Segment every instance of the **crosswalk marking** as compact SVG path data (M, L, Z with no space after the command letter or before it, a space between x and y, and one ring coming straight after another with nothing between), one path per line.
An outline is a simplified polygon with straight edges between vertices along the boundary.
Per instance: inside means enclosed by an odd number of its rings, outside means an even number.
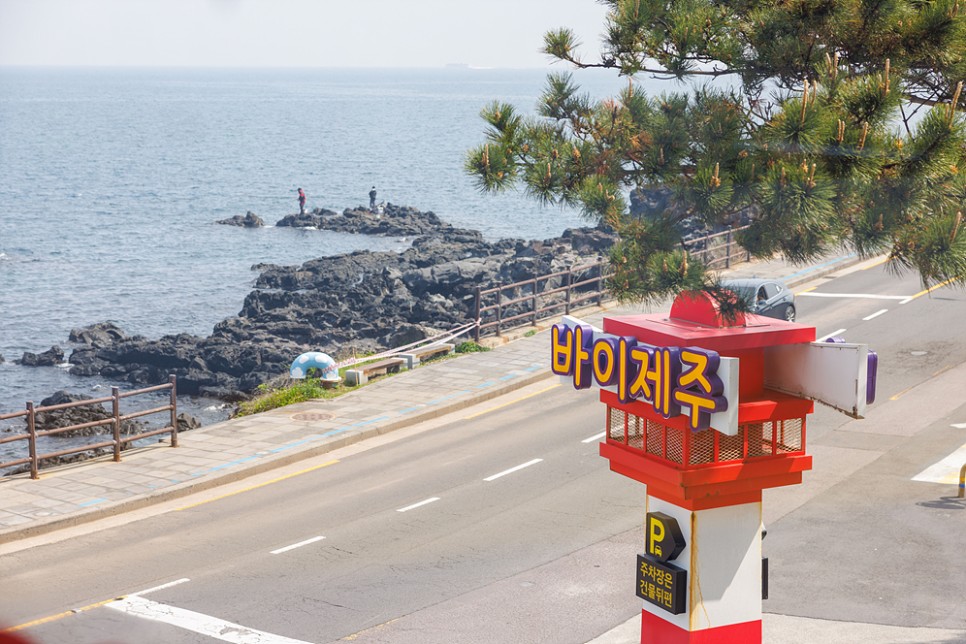
M957 485L959 481L959 472L963 465L966 464L966 443L952 453L938 462L930 466L915 476L912 480L917 481Z
M244 626L192 611L152 601L137 595L133 595L105 604L110 608L126 614L171 625L216 639L235 644L310 644L304 641L251 629Z

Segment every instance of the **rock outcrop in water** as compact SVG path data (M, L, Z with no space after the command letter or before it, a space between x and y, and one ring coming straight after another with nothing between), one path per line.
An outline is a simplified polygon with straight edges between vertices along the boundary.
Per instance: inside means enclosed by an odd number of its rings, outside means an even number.
M245 215L236 215L230 218L216 221L217 224L229 225L248 228L256 228L264 226L264 221L254 213L248 210Z
M365 208L345 209L341 215L331 210L317 208L304 214L288 215L276 223L276 227L298 227L377 236L404 237L444 234L455 230L451 225L442 221L433 212L422 212L414 208L389 203L375 211Z
M487 243L478 231L454 228L430 212L388 205L382 214L363 209L347 210L341 215L317 210L304 216L288 216L276 225L307 226L355 233L400 236L417 235L410 248L400 253L363 251L312 260L298 266L260 265L252 268L262 271L238 314L217 324L208 338L179 333L155 340L124 336L117 327L104 323L72 332L71 340L81 344L70 357L72 375L102 375L141 386L162 383L170 373L178 376L178 392L215 397L231 401L243 400L261 384L287 373L293 359L308 350L322 351L340 359L354 354L393 348L466 323L474 317L476 289L533 278L585 263L607 252L616 238L601 229L567 230L561 237L543 241L503 240Z
M39 354L30 352L24 352L20 361L23 366L55 366L64 362L65 352L59 347L53 346L46 351Z

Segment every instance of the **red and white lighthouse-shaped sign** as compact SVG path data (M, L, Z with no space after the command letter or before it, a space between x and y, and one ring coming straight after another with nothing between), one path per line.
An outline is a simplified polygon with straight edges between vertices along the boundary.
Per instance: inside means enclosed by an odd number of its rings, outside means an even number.
M637 594L643 599L641 643L761 643L762 555L762 489L800 483L812 463L806 452L806 419L816 399L858 418L874 394L874 364L865 345L815 342L815 327L747 314L725 321L709 294L693 292L679 295L669 313L606 317L600 330L568 316L551 330L552 370L579 388L600 387L600 399L606 406L606 438L599 448L612 470L646 484L643 552L637 556Z

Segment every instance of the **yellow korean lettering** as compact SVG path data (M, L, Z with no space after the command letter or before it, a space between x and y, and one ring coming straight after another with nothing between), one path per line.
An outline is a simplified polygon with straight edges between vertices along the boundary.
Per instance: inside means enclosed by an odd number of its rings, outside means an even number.
M629 397L634 398L640 398L651 403L654 399L653 391L647 379L647 374L651 370L650 364L655 353L652 348L642 345L638 345L631 348L630 353L631 359L637 363L637 372L630 385Z
M712 385L708 378L709 355L688 349L681 350L681 361L690 368L681 375L678 382L679 387L683 388L687 388L695 384L706 394L712 393Z
M692 429L706 428L710 421L709 414L717 411L719 406L718 399L705 397L692 391L683 389L677 389L674 393L674 398L679 404L690 406L689 423Z
M552 327L551 339L552 343L552 372L558 375L571 375L572 371L573 363L574 333L572 328L557 324Z
M617 372L617 351L614 340L610 338L601 338L594 342L591 354L594 377L600 386L608 386L613 384L615 376Z
M593 333L590 327L583 325L577 325L574 329L574 350L573 380L575 389L582 389L590 387L592 374L591 369L590 352L587 347L593 340Z

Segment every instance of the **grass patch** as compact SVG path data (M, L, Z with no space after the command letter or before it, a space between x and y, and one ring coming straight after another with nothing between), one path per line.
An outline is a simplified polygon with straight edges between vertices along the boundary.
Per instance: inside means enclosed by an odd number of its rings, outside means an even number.
M321 398L334 398L353 388L349 387L344 387L341 383L330 389L324 387L318 379L312 378L307 378L303 380L290 381L290 384L280 386L263 384L258 387L259 393L251 400L240 403L232 417L238 417L250 415L309 400Z
M490 351L490 348L478 344L472 341L465 341L455 346L454 352L460 354L468 353L485 352Z

